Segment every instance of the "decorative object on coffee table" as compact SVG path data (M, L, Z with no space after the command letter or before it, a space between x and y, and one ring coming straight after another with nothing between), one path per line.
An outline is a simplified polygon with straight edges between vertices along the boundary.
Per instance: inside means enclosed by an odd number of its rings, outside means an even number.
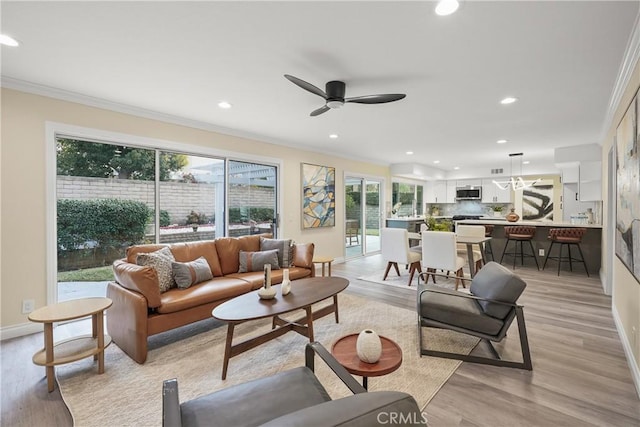
M515 212L515 208L511 208L511 210L509 214L507 214L506 219L507 221L512 222L517 222L520 218L518 214L516 213Z
M282 296L284 296L288 295L291 291L291 282L289 278L289 270L284 268L283 273L283 280L281 284L281 290Z
M367 363L376 363L380 358L382 351L382 345L379 336L372 329L364 329L358 336L356 343L356 349L359 359Z
M332 346L331 353L345 369L352 374L363 376L363 388L368 389L368 377L381 376L394 372L401 366L403 358L402 350L397 343L390 339L383 336L379 337L381 342L382 352L379 360L375 363L368 363L361 361L357 354L357 344L358 334L350 334L338 339Z
M276 293L276 289L271 286L271 264L264 264L264 283L262 288L258 292L258 296L262 299L271 299L275 297Z

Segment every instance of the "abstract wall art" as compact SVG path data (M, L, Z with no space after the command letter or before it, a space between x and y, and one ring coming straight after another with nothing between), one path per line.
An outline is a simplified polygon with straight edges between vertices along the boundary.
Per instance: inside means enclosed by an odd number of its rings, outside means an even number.
M331 167L302 163L301 168L302 192L302 225L303 229L335 226L335 168Z
M640 112L638 105L638 94L637 92L617 128L616 137L616 222L615 251L617 256L637 280L640 284L640 159L638 151L638 142L640 138L638 124Z
M553 208L554 188L552 180L539 180L534 185L523 190L522 211L523 220L536 220L553 221Z

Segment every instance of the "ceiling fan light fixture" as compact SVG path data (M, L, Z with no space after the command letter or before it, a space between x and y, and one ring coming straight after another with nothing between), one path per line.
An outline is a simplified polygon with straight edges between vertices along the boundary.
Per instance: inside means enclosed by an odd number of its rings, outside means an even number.
M344 105L344 101L336 100L329 100L325 105L331 109L336 109L340 108Z
M459 2L456 0L440 0L437 5L435 9L436 14L440 16L446 16L452 14L458 10L459 6Z

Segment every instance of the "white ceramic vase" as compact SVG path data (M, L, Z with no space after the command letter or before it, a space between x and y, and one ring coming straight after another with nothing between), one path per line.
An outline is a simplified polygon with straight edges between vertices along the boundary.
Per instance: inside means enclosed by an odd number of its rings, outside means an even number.
M283 296L284 296L290 293L291 289L291 281L289 280L283 280L283 281L281 285L281 292Z
M365 329L358 336L356 343L356 351L360 360L367 363L376 363L380 358L382 351L382 344L380 338L373 330Z
M275 297L276 293L277 292L275 287L274 287L268 286L270 287L265 287L261 288L258 290L258 294L261 299L272 299Z

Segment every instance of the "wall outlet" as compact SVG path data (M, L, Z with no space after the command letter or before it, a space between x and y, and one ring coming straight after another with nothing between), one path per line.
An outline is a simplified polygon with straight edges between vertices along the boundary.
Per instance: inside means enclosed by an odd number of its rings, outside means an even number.
M543 249L539 249L539 256L542 257L546 254L544 252L545 250Z
M22 314L27 314L31 313L34 309L35 301L32 299L27 299L22 301Z

